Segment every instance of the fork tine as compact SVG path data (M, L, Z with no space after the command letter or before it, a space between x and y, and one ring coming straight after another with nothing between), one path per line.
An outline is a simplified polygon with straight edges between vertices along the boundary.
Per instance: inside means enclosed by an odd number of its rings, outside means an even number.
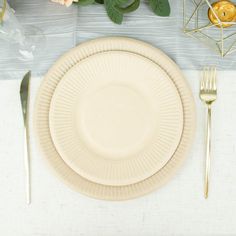
M203 90L204 88L204 83L205 73L205 69L203 69L201 79L200 86L200 90Z
M202 73L202 77L200 85L202 91L209 92L214 90L215 92L216 90L216 68L215 66L212 66L208 67L204 67Z
M214 67L214 71L213 82L213 90L217 91L216 90L217 88L216 81L216 75L217 71L216 73L216 67Z
M211 81L211 90L214 90L214 86L215 72L215 67L214 66L210 69L212 70Z
M211 66L209 70L210 70L209 75L209 91L210 91L214 90L214 86L215 72L215 67L213 66Z
M213 71L213 67L210 67L209 70L209 91L211 91L213 86L213 77L214 75Z
M209 67L205 67L204 70L204 90L207 91L209 90L209 78L210 74L209 71Z
M216 71L215 67L212 66L210 69L210 73L209 84L210 82L209 89L211 91L213 91L215 87L215 83Z
M213 71L214 71L213 67L209 67L209 80L208 78L209 84L209 91L211 91L213 87L213 78L214 74Z
M206 77L206 67L203 68L202 77L202 90L205 90L206 84L205 85Z

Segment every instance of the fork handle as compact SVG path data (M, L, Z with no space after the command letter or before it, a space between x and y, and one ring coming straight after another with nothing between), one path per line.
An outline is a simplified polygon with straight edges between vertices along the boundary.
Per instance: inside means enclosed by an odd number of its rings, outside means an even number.
M208 112L207 117L207 127L206 144L206 157L205 174L205 184L204 195L206 199L208 198L209 188L209 179L210 175L211 159L211 115L212 111L211 108L211 104L208 104L207 107Z

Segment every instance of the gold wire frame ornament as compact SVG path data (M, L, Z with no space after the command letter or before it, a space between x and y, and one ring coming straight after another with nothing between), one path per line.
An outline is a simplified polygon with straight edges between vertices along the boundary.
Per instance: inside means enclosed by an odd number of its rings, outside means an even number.
M7 4L6 0L3 0L3 5L0 11L0 23L2 23L4 15L6 10L6 6Z
M221 21L215 10L212 5L213 4L221 1L198 0L183 0L183 25L184 33L191 37L199 40L203 42L207 46L217 52L221 57L225 57L227 55L231 54L236 51L236 27L234 27L236 23L235 21L225 22L226 21ZM202 13L204 7L208 7L207 13L203 15L204 20L201 17L201 21L204 21L204 24L200 24L200 12ZM215 23L211 22L207 14L210 10L217 21ZM187 8L192 6L192 10ZM226 29L226 25L228 25ZM230 1L227 2L231 3Z

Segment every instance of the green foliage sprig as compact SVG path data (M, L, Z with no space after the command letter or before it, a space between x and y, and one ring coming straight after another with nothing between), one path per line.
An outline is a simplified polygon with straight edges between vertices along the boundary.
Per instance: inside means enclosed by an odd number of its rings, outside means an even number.
M104 4L107 14L112 21L117 24L121 24L122 23L124 14L129 13L134 11L138 8L140 4L140 0L131 0L133 1L127 0L79 0L78 5L80 6L84 6L96 3L103 4ZM169 16L170 14L170 7L169 0L149 0L149 3L150 7L156 15L164 17L165 16Z

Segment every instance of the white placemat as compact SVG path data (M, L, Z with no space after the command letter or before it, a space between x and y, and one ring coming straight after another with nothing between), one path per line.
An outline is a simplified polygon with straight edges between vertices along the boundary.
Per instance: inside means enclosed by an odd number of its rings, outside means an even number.
M235 213L236 209L236 187L235 183L236 175L235 168L236 164L235 153L236 128L234 124L236 119L236 102L235 97L236 89L235 72L225 72L219 73L219 98L213 108L213 147L212 172L209 198L206 202L203 196L204 135L205 118L203 106L198 97L199 80L199 72L186 71L186 75L193 91L197 103L198 119L198 125L196 141L191 153L184 165L172 181L157 191L144 197L124 202L108 202L91 199L71 190L52 175L35 144L35 137L32 132L30 133L32 148L32 204L28 207L25 203L24 168L23 161L23 128L18 90L20 81L0 81L0 107L1 111L0 128L0 187L0 194L1 198L0 205L0 234L6 236L43 236L49 236L53 235L62 236L76 236L80 235L89 236L97 235L102 236L150 236L154 235L169 236L223 236L236 235ZM42 78L33 78L31 86L31 111L33 108L35 96Z

